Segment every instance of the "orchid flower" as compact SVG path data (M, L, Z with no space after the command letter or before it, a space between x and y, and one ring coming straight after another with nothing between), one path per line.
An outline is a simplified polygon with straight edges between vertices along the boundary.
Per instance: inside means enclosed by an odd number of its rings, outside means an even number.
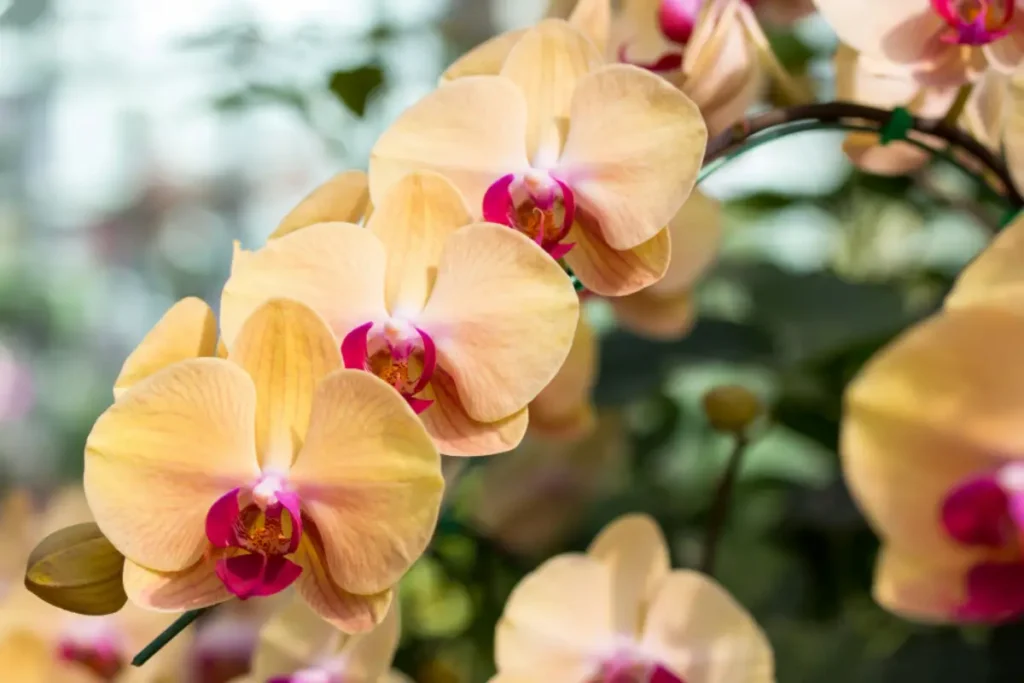
M566 554L553 557L519 583L509 598L496 633L496 658L498 673L490 683L524 683L543 680L570 683L617 683L625 681L650 681L658 683L765 683L774 681L772 649L759 627L735 600L712 579L692 570L671 570L668 548L656 522L645 515L627 515L610 524L594 541L586 554Z
M702 160L707 132L697 108L686 96L653 74L629 65L607 65L588 37L563 20L546 19L522 35L509 51L498 75L470 76L448 81L407 110L380 138L370 154L370 195L375 203L407 173L424 168L444 174L461 190L475 216L516 228L556 259L564 259L583 284L597 294L616 296L633 293L662 278L668 265L670 242L665 226L689 195Z
M1017 219L960 275L942 311L908 331L870 360L847 390L841 437L841 456L848 487L882 542L873 591L880 605L905 617L927 621L971 621L994 622L1024 616L1024 558L1019 543L1024 511L1024 441L1019 423L1024 400L1024 354L1020 342L1024 329L1024 220Z
M21 584L11 589L0 603L0 657L4 679L24 683L184 683L183 656L192 642L189 636L180 638L158 653L145 669L132 669L128 663L135 653L160 633L168 624L165 616L128 604L115 614L104 616L83 616L66 612L41 601ZM89 510L81 487L67 487L52 497L43 509L33 514L18 513L16 517L22 521L21 535L32 538L32 545L54 530L91 520ZM28 547L23 554L13 547L5 546L5 551L18 556L23 571L28 554Z
M1024 4L1018 0L862 0L852 3L847 0L815 0L815 4L843 42L872 59L890 63L903 70L920 84L941 87L957 87L974 80L990 67L1007 74L1015 69L1024 56Z
M575 441L590 433L594 428L595 421L592 400L592 392L596 382L598 346L594 331L589 322L581 315L569 353L565 361L553 379L529 404L529 426L532 433L543 435L548 438Z
M692 291L698 280L709 268L716 259L721 238L721 204L696 190L685 205L669 224L672 241L672 255L668 271L663 279L646 289L631 295L610 300L619 325L641 336L658 340L669 340L682 338L689 332L695 322L696 314Z
M551 381L569 352L578 316L578 297L562 269L526 236L500 225L473 222L463 199L453 185L436 173L418 173L403 178L381 198L365 228L339 222L315 224L273 240L255 253L237 249L230 277L224 288L221 311L223 335L230 345L248 314L269 297L286 296L305 303L325 317L340 342L345 366L374 374L385 380L417 412L440 449L448 455L483 455L511 450L521 439L527 424L526 405Z
M381 621L391 600L391 588L424 549L432 533L443 488L438 454L414 412L387 384L365 372L343 369L338 344L324 321L304 304L275 298L262 304L232 333L226 358L194 357L171 363L129 386L95 423L86 443L84 482L89 505L102 532L126 558L123 583L131 601L148 609L175 611L209 606L228 599L273 595L294 583L313 610L345 631L365 631ZM193 349L199 357L212 349L210 325L169 326L163 320L129 361L159 357L158 349ZM202 314L200 305L186 307Z
M276 239L308 226L326 222L336 222L359 223L371 214L367 176L363 171L351 170L337 174L316 188L299 203L280 223L268 239Z
M368 633L349 636L333 628L321 619L303 601L295 600L270 619L261 630L249 675L236 679L233 683L375 683L409 683L409 679L399 672L389 670L401 633L397 602L393 603L381 624Z

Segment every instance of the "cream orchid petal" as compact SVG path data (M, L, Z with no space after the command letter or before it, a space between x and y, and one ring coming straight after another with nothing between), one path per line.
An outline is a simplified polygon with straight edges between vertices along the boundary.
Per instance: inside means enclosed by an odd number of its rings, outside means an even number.
M665 276L646 290L653 294L665 295L688 292L715 261L721 243L723 226L721 203L696 189L676 215L669 221L668 227L671 238L671 259Z
M256 389L256 451L262 468L285 472L289 468L308 428L314 391L321 379L342 365L339 343L328 328L326 322L311 309L296 301L285 299L272 299L263 304L246 320L229 351L229 360L243 368L251 377Z
M658 20L660 0L621 0L620 8L610 29L610 36L607 52L624 61L635 63L654 63L667 54L682 52L683 47L668 40L661 31Z
M236 247L231 275L225 284L221 301L221 321L223 336L231 346L247 318L262 304L272 298L288 298L307 305L323 317L339 339L366 322L382 320L387 316L384 296L387 255L379 239L367 230L349 223L320 223L273 240L260 250L249 252Z
M1003 116L1005 116L1003 139L1007 164L1013 183L1018 191L1024 191L1024 65L1013 74L1010 79L1008 87L1008 95Z
M392 315L413 317L421 311L433 287L443 247L448 238L460 228L472 222L469 209L457 188L439 174L431 172L416 172L405 176L386 193L366 227L382 241L387 254L386 301Z
M605 527L589 546L587 554L605 564L612 573L614 622L618 632L630 636L637 636L641 634L649 603L671 570L671 562L668 546L661 529L653 518L644 514L629 514L618 518Z
M367 175L358 169L339 173L315 189L300 202L281 222L268 239L276 239L302 228L321 223L337 222L350 223L359 223L367 213L369 206L369 193Z
M516 447L521 441L526 432L529 420L528 410L524 408L505 418L494 422L479 422L468 415L451 378L442 371L436 373L424 391L423 397L434 402L420 417L426 429L442 454L450 456L481 456L507 452Z
M434 289L417 324L435 339L439 366L453 378L462 404L473 419L485 422L502 420L524 408L553 378L569 353L578 318L579 305L577 293L559 265L525 235L504 226L483 223L467 226L452 234L444 245Z
M693 296L688 292L660 296L647 289L634 294L609 300L619 326L637 335L648 339L669 341L681 339L691 331L696 321L696 308Z
M608 42L611 29L612 15L612 3L608 0L578 0L568 18L569 23L590 39L600 54L605 54L608 48Z
M156 373L132 387L99 417L86 443L84 481L85 492L96 522L107 537L127 558L161 571L178 571L193 565L206 549L205 518L209 507L228 490L251 482L258 474L254 439L255 391L251 378L239 368L221 359L204 358L182 361Z
M1024 439L1019 428L1019 414L1024 408L1024 372L1018 340L1024 332L1024 317L984 307L944 311L909 330L870 361L847 389L841 437L841 456L846 480L853 496L876 532L899 553L920 553L942 562L976 552L954 541L942 527L940 511L947 496L966 479L996 469L1005 459L1024 452ZM914 486L905 485L911 476Z
M299 551L299 561L304 569L297 582L298 592L311 609L336 628L345 633L358 634L369 632L383 621L393 600L393 591L389 588L374 594L362 595L345 591L333 581L322 546L317 542L304 538Z
M1024 261L1024 214L1020 214L1009 226L1001 230L989 245L962 271L944 304L947 310L963 309L981 305L996 306L1018 314L1024 314L1024 270L1021 266Z
M390 669L401 635L401 622L399 612L399 601L393 600L384 620L373 631L352 639L345 645L343 653L347 663L346 669L354 680L369 681L378 681Z
M345 591L365 595L380 593L396 583L423 551L434 531L443 489L439 455L418 417L395 390L373 375L357 370L339 370L324 379L317 388L306 442L290 472L289 480L301 497L303 508L321 535L330 579Z
M1008 34L994 42L984 45L982 49L991 69L1004 74L1012 74L1024 61L1024 13L1019 3L1007 27Z
M930 5L928 0L865 0L852 4L843 0L815 0L815 4L822 15L839 36L840 40L861 52L900 64L911 65L926 59L931 41L945 26L941 17Z
M215 572L216 562L212 559L202 558L192 566L178 572L160 572L150 569L126 559L124 570L124 586L130 601L142 608L155 611L178 612L212 606L228 600L234 597L227 589Z
M203 300L193 297L189 297L179 301L169 309L126 360L114 385L115 397L120 395L132 385L173 363L192 358L214 356L217 342L217 321L210 307Z
M552 164L561 151L564 121L568 118L575 88L580 79L604 63L601 54L587 36L565 21L557 19L545 19L526 32L513 47L504 61L500 74L518 85L526 100L528 125L526 141L528 158L536 160L543 159Z
M252 676L261 683L277 676L285 676L310 666L325 658L338 654L353 637L342 632L326 621L297 594L282 609L274 613L261 629L252 660Z
M547 427L549 431L558 426L583 428L570 430L577 433L593 426L591 405L593 388L596 382L598 345L592 326L581 315L567 359L553 379L534 399L529 405L530 419L534 426ZM581 419L583 424L571 425Z
M565 241L576 245L565 257L565 261L586 288L601 296L616 297L635 293L652 285L664 277L670 266L672 243L669 229L663 229L648 241L632 249L620 251L614 249L604 242L589 216L578 212L574 225Z
M499 671L511 674L548 673L552 671L585 671L595 649L615 642L612 600L612 574L608 567L594 558L577 554L563 554L550 559L522 580L511 593L496 633L495 660ZM585 680L578 675L557 680Z
M946 623L957 620L956 616L966 597L967 575L974 561L970 554L959 555L944 555L938 558L900 551L883 545L877 558L872 592L875 599L883 608L906 619L917 622Z
M1024 93L1017 94L1013 93L1014 83L1012 78L989 69L974 88L965 106L960 123L968 132L991 150L995 151L1000 149L1003 143L1004 128L1007 128L1015 112L1009 107L1014 107L1014 97L1021 97ZM1007 140L1007 155L1010 160L1009 140ZM1012 160L1010 162L1011 176L1014 172Z
M769 641L752 617L713 579L692 570L676 570L665 577L653 597L647 616L643 637L644 647L664 661L683 680L698 683L775 683L774 660Z
M465 54L454 62L443 72L441 79L442 83L469 76L496 75L500 72L506 58L513 47L526 32L526 28L500 34L482 43Z
M603 67L580 80L573 97L568 136L556 173L572 187L578 208L592 216L602 239L615 249L622 250L634 248L656 236L680 209L693 189L703 159L707 138L707 130L699 109L689 98L658 76L635 66L620 64Z
M378 204L388 189L408 173L419 170L434 170L443 174L459 188L475 215L481 216L484 193L495 181L509 173L525 171L529 166L526 154L527 106L522 91L510 80L497 76L469 76L445 83L405 111L380 137L371 152L369 165L371 199Z

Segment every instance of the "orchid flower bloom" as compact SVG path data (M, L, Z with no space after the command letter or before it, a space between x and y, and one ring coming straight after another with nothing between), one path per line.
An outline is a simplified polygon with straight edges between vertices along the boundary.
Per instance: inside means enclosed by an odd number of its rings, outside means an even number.
M305 227L326 222L336 222L359 223L370 215L368 180L365 173L356 169L339 173L316 188L299 203L280 223L269 239L279 238Z
M249 675L235 679L232 683L412 683L399 671L389 671L401 633L398 603L394 602L379 626L367 633L350 636L335 629L321 619L303 601L295 600L276 613L261 629Z
M211 605L230 599L273 595L293 583L312 609L344 631L366 631L384 618L393 586L425 547L433 531L443 487L437 452L414 412L387 384L365 372L343 369L338 344L324 321L304 304L276 298L262 304L233 332L226 358L196 357L176 361L131 384L96 422L86 442L84 481L89 505L102 532L125 557L124 584L131 601L149 609L175 611ZM128 361L137 369L140 359L170 358L188 348L203 356L212 349L212 322L194 302L169 312L184 319L183 309L192 310L193 324L174 327L161 322Z
M551 381L568 354L578 319L578 297L561 268L527 237L502 225L473 223L463 198L451 183L435 173L418 173L404 177L378 202L366 228L339 222L315 224L271 241L255 253L237 249L231 275L224 288L221 313L223 333L229 344L250 312L271 296L286 296L305 303L325 317L339 340L346 367L367 371L385 380L419 415L442 452L451 455L483 455L511 450L521 439L527 424L527 404Z
M1007 73L1015 69L1024 56L1024 17L1021 10L1024 4L1017 0L863 0L853 3L843 0L815 0L815 4L843 42L872 59L891 63L909 73L922 85L957 87L974 80L988 67Z
M19 582L0 600L0 658L4 679L23 683L187 683L182 671L183 658L192 638L186 634L158 653L145 669L133 670L129 665L131 658L167 626L166 616L128 604L115 614L104 616L84 616L73 614L47 604L31 593ZM22 549L5 545L5 552L18 561L23 571L32 545L53 531L72 525L90 521L91 516L82 488L68 487L55 494L41 511L29 514L18 502L19 511L4 523L22 522L19 536L31 537L31 542Z
M448 81L407 110L380 138L370 154L370 195L375 203L408 172L426 168L443 173L459 188L476 216L515 228L556 259L564 259L583 284L597 294L616 296L636 292L661 278L668 266L670 239L665 227L692 190L704 153L707 130L694 103L658 76L629 65L605 65L600 52L585 35L563 20L546 19L522 35L509 51L498 75L470 76Z
M668 225L672 238L672 255L669 268L664 278L650 287L634 294L610 300L617 320L621 327L641 336L658 340L670 340L682 338L691 330L696 318L696 312L692 291L698 280L710 267L716 259L721 239L721 204L696 190L685 205Z
M592 393L596 382L598 345L593 328L587 320L581 315L569 353L565 361L553 379L529 404L529 431L553 439L575 441L589 434L594 428L595 423Z
M498 673L490 683L525 683L535 681L558 681L562 683L614 683L640 681L663 683L768 683L774 680L773 655L768 641L753 619L713 580L693 570L671 570L668 548L656 522L644 515L627 515L610 524L592 543L587 553L555 556L521 581L509 598L496 633L496 660Z
M928 621L997 621L1024 616L1024 560L1019 541L1024 524L1024 440L1020 426L1024 395L1024 257L1024 220L1018 218L962 273L940 313L912 328L870 360L847 390L841 440L842 463L849 488L882 542L874 586L875 597L885 608L909 618Z

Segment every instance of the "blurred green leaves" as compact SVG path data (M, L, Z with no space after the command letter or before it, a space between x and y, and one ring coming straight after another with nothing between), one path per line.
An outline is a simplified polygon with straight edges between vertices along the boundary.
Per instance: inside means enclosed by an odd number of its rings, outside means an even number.
M383 86L385 81L384 72L379 65L371 63L351 69L337 70L330 74L328 83L330 91L344 104L349 111L359 117L364 117L369 99Z

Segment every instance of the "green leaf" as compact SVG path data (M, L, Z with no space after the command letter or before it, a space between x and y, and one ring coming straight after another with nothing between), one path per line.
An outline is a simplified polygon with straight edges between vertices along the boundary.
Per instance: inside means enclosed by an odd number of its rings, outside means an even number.
M339 70L332 73L329 79L329 88L342 102L350 111L360 117L364 116L369 98L384 84L384 73L380 66L373 64L368 64L349 70Z

